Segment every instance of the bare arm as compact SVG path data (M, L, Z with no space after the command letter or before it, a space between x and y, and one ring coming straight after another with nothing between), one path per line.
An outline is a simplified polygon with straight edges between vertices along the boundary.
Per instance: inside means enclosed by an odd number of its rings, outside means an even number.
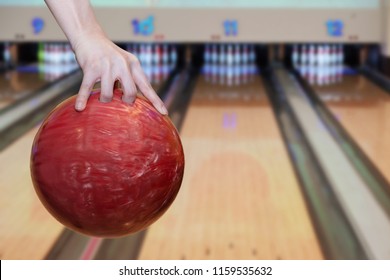
M100 100L103 102L110 102L112 98L114 84L117 79L121 82L123 90L123 101L129 103L134 102L138 88L143 95L148 98L160 113L167 114L166 108L151 86L146 77L137 58L133 55L121 49L108 39L98 23L88 0L44 0L71 44L79 64L83 71L84 75L82 83L76 101L76 110L82 111L85 107L91 91L96 81L101 81L101 93Z

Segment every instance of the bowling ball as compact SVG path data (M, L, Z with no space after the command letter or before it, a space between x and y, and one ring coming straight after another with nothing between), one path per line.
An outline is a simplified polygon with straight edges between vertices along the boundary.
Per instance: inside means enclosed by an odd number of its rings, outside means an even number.
M162 115L146 100L140 97L131 105L122 102L120 89L116 89L111 103L103 103L99 101L100 92L92 93L85 111L77 112L74 108L75 96L71 97L60 104L51 112L43 122L36 135L32 147L30 165L32 181L37 195L45 207L57 220L70 229L89 236L106 237L120 237L145 229L163 215L173 202L180 188L184 170L184 157L182 145L177 131L168 117Z

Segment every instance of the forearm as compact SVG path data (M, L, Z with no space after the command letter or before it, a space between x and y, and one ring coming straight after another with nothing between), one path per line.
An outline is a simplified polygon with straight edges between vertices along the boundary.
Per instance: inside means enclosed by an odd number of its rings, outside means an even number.
M91 6L89 0L45 0L46 3L53 15L73 47L74 49L80 41L92 34L94 35L103 34L99 24L98 24Z

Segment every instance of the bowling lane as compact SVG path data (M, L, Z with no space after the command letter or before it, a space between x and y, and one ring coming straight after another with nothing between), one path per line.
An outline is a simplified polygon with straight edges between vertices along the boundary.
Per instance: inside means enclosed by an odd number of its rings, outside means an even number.
M34 191L30 177L29 160L32 141L39 127L37 127L31 130L0 153L0 203L1 207L0 216L0 255L1 259L42 259L54 243L62 230L62 226L55 221L44 208L38 199Z
M75 63L71 64L34 64L21 67L0 74L0 110L8 106L41 88L53 81L60 78L74 70L78 67Z
M45 209L37 197L33 188L30 175L30 155L32 142L40 126L36 126L10 145L10 146L0 152L0 259L44 259L55 243L62 232L64 227L53 218ZM153 86L157 92L163 83L154 83Z
M345 129L380 171L389 182L390 179L390 95L362 75L349 75L343 77L343 82L324 87L314 86L315 91L321 100L325 103L327 107L334 115Z
M291 165L260 77L254 76L252 81L244 85L236 86L210 85L202 75L198 80L181 132L186 160L186 166L182 187L176 200L164 216L148 229L139 255L139 259L323 259L322 253Z
M30 73L32 72L25 73L15 70L5 72L0 75L0 110L3 108L8 106L17 100L25 96L29 93L45 85L46 81L42 78L36 73Z
M0 257L3 259L42 259L53 245L63 228L47 213L36 196L31 183L29 164L30 151L33 139L39 127L34 127L13 143L7 148L0 152L0 203L1 207L0 216ZM56 71L63 74L48 77L46 73L36 65L30 65L25 67L3 73L0 76L0 110L44 87L56 78L57 79L69 72L69 68Z

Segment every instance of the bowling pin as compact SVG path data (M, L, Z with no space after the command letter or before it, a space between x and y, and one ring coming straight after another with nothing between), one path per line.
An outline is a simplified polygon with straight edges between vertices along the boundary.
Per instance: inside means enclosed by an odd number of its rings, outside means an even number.
M177 64L177 50L175 45L173 45L171 46L170 57L170 63L171 61L170 66L171 70L175 69Z
M152 46L151 44L147 44L146 49L145 60L145 64L150 66L151 64L152 66L152 59L153 61L152 52Z
M292 64L294 68L294 69L298 69L299 61L299 50L297 45L295 45L293 46L292 57Z
M169 58L168 49L168 45L166 44L163 45L162 58L162 63L164 64L168 64Z
M154 47L153 57L153 61L154 65L159 65L160 63L161 55L161 51L159 43L158 45L157 43Z
M330 50L329 45L325 45L324 47L323 58L323 63L324 65L328 65L330 61Z
M308 54L306 45L303 45L301 49L301 56L300 54L301 59L300 63L301 65L305 65L308 64Z
M324 49L322 45L319 45L317 49L317 64L320 68L321 67L324 65Z
M206 63L206 64L210 62L211 62L211 52L210 45L208 44L206 44L204 52L204 63Z
M60 44L56 43L53 46L53 64L59 64L61 60L61 49Z
M213 44L211 52L211 62L215 64L218 63L218 52L217 45L215 44Z
M317 56L316 49L314 45L310 45L308 52L308 63L310 66L314 66L317 62Z
M246 45L245 43L243 47L242 62L243 64L247 64L249 60L249 51L247 43Z
M224 65L226 62L226 48L224 44L221 44L220 49L219 57L219 61L220 65Z
M11 47L10 43L6 42L4 45L3 56L3 60L7 68L8 67L12 65L12 60L11 53L10 49Z
M146 65L146 60L148 59L146 57L147 53L146 48L146 44L141 44L140 49L140 57L143 65Z
M250 63L254 63L256 59L256 55L254 45L251 44L249 48L249 53L248 62Z
M231 46L229 43L227 50L226 62L228 66L229 66L233 65L234 61L234 57L232 44Z
M228 61L229 63L226 68L226 83L228 86L232 86L233 84L233 78L234 74L233 65L233 55L232 53L229 57L229 51L228 49ZM227 48L229 49L229 47L232 49L232 46L230 46Z
M234 50L234 63L237 65L241 63L241 59L240 46L239 44L236 44Z

